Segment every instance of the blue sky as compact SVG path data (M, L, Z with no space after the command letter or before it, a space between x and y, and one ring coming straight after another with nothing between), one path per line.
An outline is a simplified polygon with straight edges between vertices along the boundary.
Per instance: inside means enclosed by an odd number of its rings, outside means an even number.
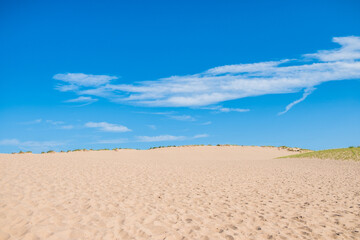
M355 146L360 145L360 1L333 1L322 1L9 1L0 3L0 152L62 150L81 148L104 148L125 147L145 149L151 146L197 144L283 145L315 149Z

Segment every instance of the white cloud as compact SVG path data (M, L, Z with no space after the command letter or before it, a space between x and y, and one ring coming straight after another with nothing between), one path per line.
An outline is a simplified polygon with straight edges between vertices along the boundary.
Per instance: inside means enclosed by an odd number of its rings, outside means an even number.
M155 130L158 128L154 125L147 125L150 129Z
M72 103L92 103L97 101L99 100L88 96L81 96L79 97L74 99L70 99L63 102Z
M216 106L212 107L206 107L202 109L214 110L214 111L219 113L220 112L226 112L224 113L231 112L247 112L251 110L249 109L233 108L228 108L220 106Z
M56 126L58 126L58 128L65 129L71 129L75 127L71 125L63 125L66 123L62 121L48 120L37 119L32 121L27 122L23 122L22 124L29 125L41 123L43 122L49 124Z
M109 123L105 122L89 122L85 124L85 127L92 128L97 128L102 131L107 132L127 132L131 131L130 129L125 126L114 124Z
M169 118L180 121L194 121L197 120L193 117L189 115L168 115Z
M67 130L73 129L75 127L72 125L63 125L66 123L62 121L46 120L46 123L48 123L52 125L57 126L58 129L62 129Z
M20 143L20 146L31 147L39 147L43 148L60 146L64 144L65 143L54 141L25 141Z
M54 147L59 146L64 144L65 143L54 141L20 141L16 139L5 139L0 141L0 145L15 146L24 147L28 147L43 148Z
M285 114L287 112L295 105L305 100L307 97L308 96L316 89L314 88L307 88L306 90L305 88L303 95L300 99L296 100L293 102L287 105L284 111L277 114L280 115Z
M79 87L75 85L58 85L54 88L57 90L61 92L75 91L79 89Z
M240 64L228 65L217 67L207 70L207 73L214 74L241 73L257 72L262 71L266 69L270 70L282 63L284 63L289 61L291 60L285 59L287 60L265 62L246 64Z
M225 101L248 97L270 94L281 94L298 92L304 89L309 89L322 83L332 81L356 79L360 78L360 37L349 36L333 38L333 42L340 44L341 48L330 50L324 50L311 54L305 54L300 60L288 59L276 61L229 65L212 68L206 71L191 75L173 76L152 81L144 81L131 84L111 84L110 80L116 78L108 76L85 75L97 79L106 79L97 81L74 80L74 76L69 74L65 77L62 75L54 77L73 85L79 86L80 89L72 90L78 94L84 94L103 97L107 98L114 102L149 106L170 107L198 107L211 105ZM305 57L313 62L303 61ZM224 108L224 112L232 110Z
M46 120L46 124L47 123L54 125L60 125L65 123L62 121L47 120Z
M169 111L165 112L134 112L137 113L142 114L146 114L161 115L169 115L176 114L176 112L174 111Z
M201 138L205 138L210 136L207 134L200 134L193 136L194 139Z
M177 120L180 121L195 121L197 120L193 117L189 115L174 115L178 112L172 111L169 111L165 112L137 112L135 113L148 114L159 115L163 115L171 119Z
M173 141L184 140L187 138L183 136L164 135L158 135L160 136L138 136L137 139L140 142L152 142L169 141Z
M42 122L42 119L37 119L30 121L26 122L22 122L21 124L28 125L37 124Z
M220 110L218 111L223 112L247 112L251 110L247 109L233 108L225 108L223 107L218 109Z
M180 136L167 135L151 136L138 136L137 139L138 142L151 142L170 141L175 141L191 139L205 138L210 136L207 134L198 134L192 137Z
M317 53L313 54L305 54L306 57L315 58L316 58L322 61L332 61L353 60L360 59L360 37L352 36L348 36L350 37L334 37L332 41L341 45L341 48L333 50L326 50L318 51Z
M202 125L209 125L213 123L210 121L208 121L201 124Z
M0 145L19 145L20 143L20 141L16 139L4 139L0 141Z
M53 76L54 79L65 82L66 83L70 85L64 85L67 86L79 86L90 87L94 87L106 84L110 82L111 80L118 79L118 77L105 75L95 75L80 73L68 73L64 74L57 74Z
M69 130L74 128L74 126L72 125L64 125L60 127L62 129Z

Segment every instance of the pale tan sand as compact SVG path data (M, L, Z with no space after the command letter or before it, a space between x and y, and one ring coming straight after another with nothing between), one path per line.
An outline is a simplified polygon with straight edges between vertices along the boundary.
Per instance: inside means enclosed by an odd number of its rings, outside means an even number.
M0 239L202 239L360 239L360 162L307 159L273 159L278 156L289 155L288 151L275 148L253 147L235 147L186 147L159 149L142 151L131 150L43 154L39 155L29 154L0 155Z

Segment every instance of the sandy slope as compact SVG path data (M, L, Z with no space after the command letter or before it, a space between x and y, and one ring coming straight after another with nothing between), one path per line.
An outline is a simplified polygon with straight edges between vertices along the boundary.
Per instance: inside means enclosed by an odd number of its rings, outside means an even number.
M247 147L184 147L141 151L131 150L63 153L35 155L31 154L0 155L0 239L187 239L360 239L360 163L347 161L292 159L273 159L278 156L289 155L288 151L275 148Z

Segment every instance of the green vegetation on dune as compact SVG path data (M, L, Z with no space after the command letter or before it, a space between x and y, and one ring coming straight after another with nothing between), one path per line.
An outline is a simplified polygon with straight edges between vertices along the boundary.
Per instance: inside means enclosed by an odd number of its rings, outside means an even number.
M208 146L243 146L245 145L229 144L218 144L214 145L210 144L194 144L190 145L178 145L180 146L172 145L164 146L150 147L149 150L161 148L165 148L178 147L191 147Z
M346 160L351 160L360 161L360 146L358 147L352 147L346 148L332 149L316 151L309 152L286 156L280 158L312 158L325 159Z

